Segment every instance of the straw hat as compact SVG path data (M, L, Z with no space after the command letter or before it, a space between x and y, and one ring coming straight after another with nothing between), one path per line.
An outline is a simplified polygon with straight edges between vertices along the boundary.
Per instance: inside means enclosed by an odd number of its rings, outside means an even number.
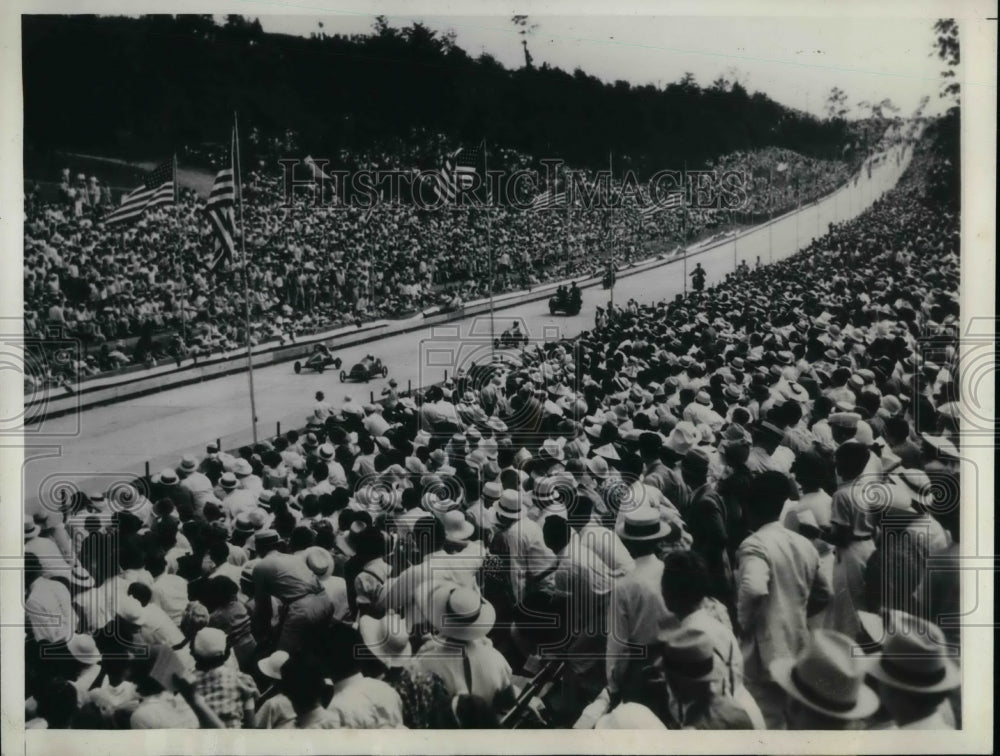
M432 596L432 622L439 635L445 638L460 641L472 641L486 637L496 622L496 613L492 604L484 599L478 590L445 584L439 587Z
M444 526L446 540L455 543L463 543L467 542L475 530L475 526L465 518L464 513L459 509L453 509L444 513L442 517L442 523Z
M961 685L961 675L958 665L946 655L947 644L943 633L938 626L923 619L900 612L893 611L881 653L872 655L874 665L868 673L884 684L903 691L918 693L933 693L953 690Z
M380 619L367 615L362 615L358 622L358 630L367 648L383 663L388 667L405 667L410 661L412 653L406 624L396 613L389 611Z
M626 511L622 520L615 528L617 534L622 540L639 541L647 541L656 540L668 537L673 532L670 524L660 518L658 509L647 504Z
M289 652L280 650L263 659L258 660L257 665L262 674L271 679L278 680L282 680L281 669L290 657Z
M718 679L726 672L721 665L715 665L715 645L713 640L705 630L690 624L677 628L673 628L660 634L659 638L663 643L664 668L668 675L678 677L695 682L706 682Z
M790 696L813 710L832 718L843 720L863 719L873 714L879 707L879 699L873 690L862 682L866 668L851 654L855 642L843 634L830 630L816 630L805 650L795 659L778 659L770 665L772 679Z

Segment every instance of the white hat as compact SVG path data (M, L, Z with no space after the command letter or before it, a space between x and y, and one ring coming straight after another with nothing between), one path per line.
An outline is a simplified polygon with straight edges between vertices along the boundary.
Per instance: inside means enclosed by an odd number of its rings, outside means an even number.
M505 489L501 493L500 498L494 506L494 509L497 516L507 519L519 519L523 516L524 512L521 493L515 490Z
M961 673L957 663L947 655L947 646L944 635L938 626L923 619L897 611L891 612L882 651L871 657L875 664L868 672L881 683L900 690L915 693L935 693L953 690L961 685Z
M833 630L815 630L805 650L795 659L778 659L770 664L771 678L790 696L810 708L832 718L843 720L863 719L875 713L879 706L878 696L863 680L867 665L853 655L854 641L846 636Z
M894 471L889 476L889 481L902 487L908 491L913 501L918 502L925 506L930 506L934 499L932 480L924 470L913 468L902 468Z
M433 626L442 637L459 641L472 641L486 637L493 628L496 620L496 613L492 604L483 598L482 594L476 589L455 586L454 584L442 584L432 594Z
M217 628L205 627L198 631L192 642L191 649L192 655L200 659L207 659L225 655L227 650L227 636L225 632Z
M102 656L96 645L94 638L90 635L77 633L73 635L67 644L67 649L74 658L82 664L94 664L101 661Z
M282 679L281 674L281 668L290 657L289 652L280 650L263 659L258 660L257 665L262 674L271 679L278 680Z
M358 621L358 630L367 648L388 667L405 667L413 655L405 622L396 613L389 611L380 619L367 615L362 615Z
M131 596L119 597L117 604L116 613L119 618L130 623L141 626L145 620L145 610L141 603L135 598Z
M615 709L599 718L595 725L595 729L638 730L650 730L667 729L663 722L647 707L635 702L627 702L619 705Z
M26 542L33 539L40 533L40 529L37 523L30 517L26 517L24 520L24 541Z
M465 518L464 513L458 509L453 509L444 513L442 517L442 522L444 526L446 540L455 543L466 543L475 530L475 526Z
M166 468L159 473L159 482L165 485L171 485L175 484L180 480L176 472L173 468Z
M669 523L661 519L658 509L648 503L626 510L622 520L615 528L616 533L622 540L639 541L646 541L666 538L672 534L672 528Z

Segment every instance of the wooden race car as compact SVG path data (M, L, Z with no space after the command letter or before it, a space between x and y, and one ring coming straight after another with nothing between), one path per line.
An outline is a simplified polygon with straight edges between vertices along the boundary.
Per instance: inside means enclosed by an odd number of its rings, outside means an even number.
M369 355L353 366L349 372L345 371L340 371L340 381L355 380L368 382L370 379L380 377L385 378L388 372L386 366L384 366L379 358L375 358Z

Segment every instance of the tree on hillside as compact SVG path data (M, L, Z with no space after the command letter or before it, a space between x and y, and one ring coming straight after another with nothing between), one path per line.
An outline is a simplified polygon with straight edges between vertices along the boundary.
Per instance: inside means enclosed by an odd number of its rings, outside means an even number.
M308 37L264 33L256 20L236 15L218 20L204 16L115 17L34 15L22 17L24 121L27 148L88 150L144 159L192 145L223 142L236 110L245 132L258 128L261 146L290 144L285 132L292 128L303 151L328 157L385 143L412 148L413 134L444 136L433 152L481 141L533 155L558 155L576 167L598 169L606 165L609 146L641 172L687 161L691 167L725 153L779 146L812 156L839 157L852 126L791 111L762 93L749 91L738 71L726 71L711 88L701 89L691 72L663 87L604 81L582 70L568 71L547 65L506 68L486 52L473 56L458 46L453 32L439 32L418 21L403 28L393 28L385 16L376 16L369 35L328 34L329 26ZM528 43L533 24L526 18L516 26ZM65 113L87 113L87 118L67 119ZM93 87L95 81L115 82L113 87Z
M945 81L942 90L942 96L953 100L957 106L960 98L960 85L956 80L956 70L960 62L959 30L955 19L939 19L934 26L936 37L935 45L938 57L945 63L946 67L940 74Z
M538 24L529 23L529 17L526 15L513 15L511 21L518 30L518 35L520 36L525 58L525 67L531 69L533 66L533 60L529 50L527 41L528 37L532 35L538 27Z
M848 112L847 105L847 95L843 90L835 85L831 90L827 98L826 107L826 113L831 120L843 120L846 116Z

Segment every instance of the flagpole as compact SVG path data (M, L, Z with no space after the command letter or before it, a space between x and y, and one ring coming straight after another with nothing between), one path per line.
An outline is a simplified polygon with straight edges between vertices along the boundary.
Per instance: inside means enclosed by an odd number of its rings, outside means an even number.
M182 253L179 247L179 238L175 240L175 247L176 263L179 275L181 289L180 306L182 347L186 342L186 281L183 268ZM177 204L178 187L177 182L177 162L176 153L173 154L173 179L174 205Z
M239 154L238 119L237 114L234 110L233 150L235 163L234 168L234 176L239 204L240 226L240 241L242 261L244 292L246 336L246 344L249 388L251 405L253 443L256 445L258 440L257 431L257 419L253 375L251 334L250 299L247 258L245 248L245 236L241 173Z
M569 182L566 180L564 172L564 194L567 207L566 217L564 227L564 235L565 255L566 261L570 261L570 240L569 233L571 221L571 216L572 208L569 187Z
M800 219L801 202L798 193L798 188L796 191L797 198L796 217L796 247L795 251L797 252L800 247L800 229L799 231Z
M734 217L735 213L731 208L729 212L730 216L730 224L734 232L734 275L738 269L738 246L739 230L736 226Z
M683 293L686 298L687 291L687 251L686 247L687 233L687 183L686 160L683 166L682 189L682 237L681 250L683 266Z
M609 251L611 274L609 317L613 317L614 311L614 290L616 275L615 266L614 243L612 237L612 225L609 221L607 231L607 238L609 246ZM608 201L611 202L611 183L613 180L613 153L609 150L609 171L610 175L609 182L609 186ZM608 210L610 216L610 206Z
M486 207L488 260L489 272L489 298L491 359L495 362L495 349L494 296L494 271L491 226L491 209L489 205L490 190L487 182L487 200ZM488 161L488 152L485 138L482 142L483 152L485 180L489 182Z
M774 197L773 170L769 166L769 185L770 201L768 226L769 236L769 261L773 264L773 243Z

